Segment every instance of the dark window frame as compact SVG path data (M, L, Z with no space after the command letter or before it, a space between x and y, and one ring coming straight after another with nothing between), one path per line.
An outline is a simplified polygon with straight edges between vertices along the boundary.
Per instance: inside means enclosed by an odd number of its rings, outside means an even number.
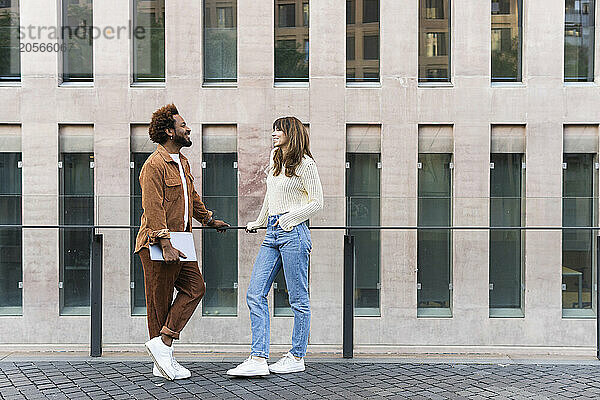
M89 64L90 70L89 74L81 72L79 73L70 71L69 53L74 50L73 42L77 47L79 38L76 30L80 28L79 26L70 25L69 20L69 7L80 4L69 4L69 0L63 0L62 3L61 39L64 46L64 51L61 51L62 64L61 79L62 82L94 82L94 58L93 39L91 30L85 30L85 39L88 43L90 54ZM84 20L85 26L89 27L93 27L93 9L94 5L93 0L89 0L91 9L90 21Z
M278 6L278 22L277 26L280 28L296 28L296 3L287 3L281 4L281 2ZM282 18L282 9L288 7L293 10L291 20L292 25L289 25L290 21L288 21L289 16L290 12L284 13L285 17L286 15L285 22ZM287 25L282 25L282 22L287 23Z
M235 0L234 4L230 7L215 7L213 9L216 14L214 22L215 26L212 26L211 8L206 6L207 2L203 0L203 33L202 41L203 85L217 85L221 84L230 85L236 85L238 78L238 31L237 22L238 2ZM218 9L225 8L231 9L231 27L218 28ZM214 64L215 58L209 57L208 42L213 39L211 43L216 44L216 48L220 50L218 53L221 62ZM226 51L229 38L228 37L235 29L235 49L228 53ZM232 63L236 63L234 68L228 68L227 57L233 57Z
M418 76L419 84L434 84L438 83L445 84L452 83L452 32L453 28L452 21L452 5L451 0L446 2L442 0L443 8L447 3L447 10L444 10L444 19L430 19L426 18L427 12L426 13L427 2L424 0L419 0L419 32L418 55L419 59ZM435 22L438 33L444 33L446 36L446 54L441 56L433 56L436 57L444 57L446 60L444 65L439 62L427 63L425 59L432 58L426 56L426 42L427 34L432 32L433 27L428 27L423 24L424 21L441 21L447 19L447 30L439 30L439 22ZM440 77L431 77L430 70L446 71L446 76Z
M7 69L8 74L0 74L0 82L21 82L22 76L22 65L20 45L21 43L19 32L21 18L20 17L20 4L19 0L14 5L11 0L8 0L6 10L16 6L16 18L12 18L12 11L10 11L11 15L10 20L12 22L8 27L9 32L8 37L11 37L10 31L14 31L14 35L16 39L17 43L16 47L14 46L8 48L10 49L7 53L11 63L7 64L12 66L12 61L15 61L15 69L18 69L18 74L12 74ZM13 19L16 19L16 26L14 23Z
M167 73L166 68L166 27L165 10L162 11L162 27L158 23L156 27L148 27L144 26L144 33L143 33L145 41L149 34L151 44L153 39L152 32L162 29L162 41L160 35L158 38L158 43L162 43L162 56L159 56L159 61L162 57L162 70L158 74L148 73L141 74L138 70L140 63L138 59L138 41L142 39L137 39L135 32L132 35L132 60L131 64L132 72L132 84L162 84L166 82L166 77ZM135 31L138 27L138 2L143 0L133 0L133 28Z
M524 20L523 15L523 0L515 0L517 3L517 11L518 15L517 24L518 32L516 52L516 76L514 77L503 76L495 77L494 74L494 58L495 54L493 50L491 52L490 74L492 83L514 82L519 83L523 81L523 32L524 28L523 23ZM511 42L512 40L512 27L508 28L493 28L493 17L499 15L510 15L510 12L507 14L496 13L492 12L491 16L492 20L492 31L498 29L511 29ZM505 51L500 50L501 53L505 53ZM511 44L511 50L512 48L512 42ZM500 54L502 57L504 54Z
M23 289L19 282L23 283L23 268L22 213L23 209L22 190L22 171L21 167L22 157L22 151L0 152L0 179L3 183L0 187L0 204L2 205L0 213L0 224L12 225L10 227L0 228L0 250L2 254L0 261L0 271L3 275L0 280L2 286L0 292L0 316L23 316Z

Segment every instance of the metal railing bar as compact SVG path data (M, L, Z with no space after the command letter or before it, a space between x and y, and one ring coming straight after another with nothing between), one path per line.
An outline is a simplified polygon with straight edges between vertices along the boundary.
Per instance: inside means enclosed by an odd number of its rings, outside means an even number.
M593 231L600 230L600 226L584 227L543 226L509 227L471 226L456 226L452 227L444 226L310 226L309 230L588 230ZM8 224L0 224L0 228L42 229L139 229L139 226L127 225L30 225ZM214 227L202 226L194 226L192 230L214 230ZM223 229L230 230L245 230L246 226L231 226ZM258 230L264 230L267 228L258 228Z

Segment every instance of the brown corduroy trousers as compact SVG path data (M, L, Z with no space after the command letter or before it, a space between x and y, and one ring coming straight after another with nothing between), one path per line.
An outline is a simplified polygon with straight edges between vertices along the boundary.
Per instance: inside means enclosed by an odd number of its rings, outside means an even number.
M151 339L162 334L168 335L174 339L179 339L180 333L191 317L205 293L205 284L197 262L180 262L169 264L162 261L151 261L148 248L143 248L139 252L144 272L148 328ZM178 292L173 302L174 287Z

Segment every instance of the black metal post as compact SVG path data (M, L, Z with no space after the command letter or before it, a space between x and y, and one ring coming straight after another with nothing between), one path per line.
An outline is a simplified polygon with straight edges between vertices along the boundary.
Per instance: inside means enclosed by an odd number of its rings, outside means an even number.
M597 255L596 262L597 266L596 271L596 303L597 314L596 323L597 331L596 329L597 341L597 357L600 361L600 296L598 296L598 291L600 288L600 269L598 268L600 265L600 235L597 235L597 244L596 248L597 252L596 257Z
M102 354L102 269L103 247L103 234L94 234L92 242L92 257L90 278L91 332L90 338L91 342L90 357L100 357Z
M343 358L353 358L353 348L354 308L354 275L355 253L355 237L351 235L344 235L344 273L343 296Z

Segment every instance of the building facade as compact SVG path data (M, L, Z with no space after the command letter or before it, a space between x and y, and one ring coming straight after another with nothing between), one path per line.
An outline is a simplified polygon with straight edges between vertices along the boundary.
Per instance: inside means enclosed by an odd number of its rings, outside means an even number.
M139 168L154 149L146 134L152 111L173 101L192 129L193 147L183 150L191 164L197 190L218 217L238 226L254 219L262 206L273 119L292 114L307 124L325 195L325 208L309 222L312 227L363 226L406 227L393 230L349 230L356 236L355 343L357 352L458 352L594 354L596 337L595 232L584 228L598 225L598 152L600 115L595 17L599 12L594 0L542 0L286 1L238 2L231 0L168 2L158 0L100 1L0 0L0 339L0 349L85 349L90 341L89 280L91 225L123 228L96 228L104 237L103 282L103 343L106 350L136 350L147 337L142 273L131 246L140 214ZM194 234L208 293L182 335L179 349L210 351L246 351L250 342L250 323L244 296L262 236L230 231L222 236L197 230ZM311 325L309 352L340 352L342 343L343 230L314 229L310 271ZM287 348L293 323L283 276L279 275L269 299L272 312L271 335L275 350ZM62 36L48 38L53 26ZM550 227L545 230L524 230L520 227Z

